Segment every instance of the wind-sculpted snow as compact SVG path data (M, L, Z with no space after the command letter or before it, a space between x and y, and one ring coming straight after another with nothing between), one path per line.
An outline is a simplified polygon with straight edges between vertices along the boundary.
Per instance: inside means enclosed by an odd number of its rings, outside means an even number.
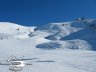
M88 41L81 40L79 39L74 39L76 40L71 40L63 41L61 42L62 46L61 48L66 49L68 49L79 50L77 49L82 50L91 50L91 46L88 42Z
M56 24L54 23L50 24L49 28L50 27L47 31L50 31L52 34L44 38L51 40L56 40L61 39L61 38L66 36L79 30L79 28L72 27L70 26L72 22L64 22L62 23L56 23ZM40 29L42 30L41 27ZM45 28L44 30L46 30ZM47 26L47 25L46 24L46 26ZM42 26L42 28L43 28L43 27Z
M78 39L83 40L88 42L89 43L84 45L91 45L91 49L90 47L91 50L96 50L96 41L95 43L96 39L96 33L93 34L91 30L89 29L82 29L82 30L75 32L65 37L63 37L60 39L65 41L66 40L73 40Z
M61 48L61 44L60 44L57 42L46 42L48 43L43 43L36 46L37 48L44 49L54 49Z

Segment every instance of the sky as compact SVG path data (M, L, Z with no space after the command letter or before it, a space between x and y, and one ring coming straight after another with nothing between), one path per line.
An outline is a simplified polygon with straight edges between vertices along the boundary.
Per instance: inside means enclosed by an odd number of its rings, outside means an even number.
M39 26L50 23L57 22L61 22L74 20L76 18L84 16L84 17L89 18L96 18L96 0L0 0L0 22L11 22L27 26Z

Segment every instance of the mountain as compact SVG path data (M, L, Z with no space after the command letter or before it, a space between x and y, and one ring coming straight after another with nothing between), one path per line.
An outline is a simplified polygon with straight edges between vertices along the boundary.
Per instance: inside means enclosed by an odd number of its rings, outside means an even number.
M6 38L9 38L9 35L12 39L12 37L17 38L27 38L28 37L27 34L31 32L33 32L36 27L27 27L13 23L7 22L0 22L0 38L5 38L6 35Z
M54 23L47 24L39 27L28 27L20 25L14 23L4 22L0 22L0 38L1 40L6 39L27 39L31 40L33 38L39 39L37 41L40 39L42 41L38 43L40 44L37 43L36 46L37 48L41 48L41 49L45 46L51 48L52 50L52 45L55 45L54 48L58 48L56 46L60 45L59 46L59 48L68 49L74 49L89 50L96 50L96 35L95 31L96 25L96 20L94 19L83 19L77 18L79 19L76 19L72 21L68 22Z
M37 32L39 29L39 31L43 31L51 34L47 36L44 38L52 41L59 41L59 43L61 43L63 47L60 48L75 49L79 49L96 50L96 41L95 43L96 39L96 35L95 31L96 27L96 20L94 19L80 19L80 18L73 21L69 22L54 23L52 23L36 28Z
M68 22L50 23L39 27L31 26L32 27L23 26L18 24L7 22L0 22L0 62L5 61L7 61L8 57L12 56L10 55L14 55L19 58L21 57L21 56L29 58L34 58L34 60L31 60L32 66L28 66L24 67L23 72L33 71L34 72L95 72L96 70L96 31L95 33L96 27L96 19L89 19L83 18L79 18L72 21ZM3 72L9 72L8 68L11 66L4 66L0 65L0 71Z

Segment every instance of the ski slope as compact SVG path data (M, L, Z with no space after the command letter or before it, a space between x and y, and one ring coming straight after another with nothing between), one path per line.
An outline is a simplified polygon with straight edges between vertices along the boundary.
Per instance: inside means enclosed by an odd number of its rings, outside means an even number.
M11 55L15 55L16 57L20 57L24 56L26 58L34 58L36 59L29 61L33 64L30 66L25 66L23 70L19 72L96 72L96 42L96 36L95 32L93 35L93 30L87 26L85 25L87 20L88 25L91 24L95 24L96 22L96 20L94 19L85 19L83 20L77 20L69 22L53 23L48 24L40 27L30 27L22 26L17 24L6 22L0 22L0 61L7 61L7 58L11 56ZM4 66L0 65L0 72L12 72L9 70L9 66Z

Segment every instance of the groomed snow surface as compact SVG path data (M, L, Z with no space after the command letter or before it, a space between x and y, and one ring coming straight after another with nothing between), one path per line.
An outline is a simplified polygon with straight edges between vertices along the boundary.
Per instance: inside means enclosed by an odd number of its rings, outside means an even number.
M1 22L0 25L0 61L7 61L7 58L13 55L19 58L20 57L24 56L24 58L33 58L35 59L28 61L32 63L33 64L29 66L25 66L21 72L96 72L96 35L94 31L93 33L93 28L89 28L89 24L93 24L92 25L96 23L96 20L92 19L85 19L83 20L78 20L70 22L53 23L49 24L39 27L27 27L19 25L13 23L5 22ZM9 70L9 66L0 65L0 72L12 72ZM88 25L86 25L87 23Z

